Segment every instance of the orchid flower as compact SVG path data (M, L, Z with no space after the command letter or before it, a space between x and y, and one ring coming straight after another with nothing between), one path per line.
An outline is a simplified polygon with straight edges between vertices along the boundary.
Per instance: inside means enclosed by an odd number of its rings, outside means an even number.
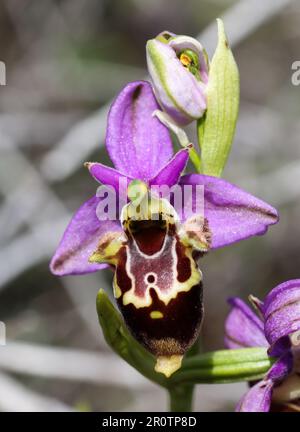
M275 287L267 296L263 303L254 297L250 297L258 311L259 317L239 298L228 299L232 309L225 323L225 347L232 349L250 347L266 347L270 356L274 358L275 362L263 379L250 388L240 401L235 410L245 412L269 411L275 404L300 410L296 400L300 399L300 380L299 376L300 370L299 334L300 326L300 280L290 280Z
M114 284L114 294L127 326L135 338L157 357L156 370L168 376L180 367L182 357L198 336L203 315L202 294L202 275L196 259L206 251L228 245L255 235L264 234L269 226L279 221L276 210L268 204L224 180L206 175L194 174L183 175L189 156L191 146L182 149L174 155L169 130L152 114L159 108L150 84L143 80L127 84L112 104L108 118L106 147L115 169L96 162L90 162L86 165L94 179L114 190L120 199L120 184L126 181L128 198L113 220L107 217L102 204L105 198L97 195L85 202L74 215L66 230L51 262L51 270L55 275L81 274L93 272L111 266L115 269ZM143 202L149 203L149 189L153 187L177 187L184 196L189 189L192 206L182 208L161 195L155 197L149 205L148 210L137 217L132 190L135 185L141 193ZM195 214L198 186L203 190L203 214Z

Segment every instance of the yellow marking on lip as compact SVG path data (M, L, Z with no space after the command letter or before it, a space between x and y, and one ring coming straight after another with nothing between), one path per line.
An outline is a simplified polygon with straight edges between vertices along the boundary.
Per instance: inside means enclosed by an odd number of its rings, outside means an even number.
M158 319L163 318L163 314L159 311L154 311L150 312L150 317L153 319Z
M122 296L122 292L117 282L116 274L115 274L113 282L113 288L114 296L117 300L118 299Z
M157 361L155 367L155 371L163 374L168 378L181 367L182 360L183 356L181 355L173 355L169 356L161 356L157 357Z
M175 278L173 286L168 292L164 292L160 290L158 286L153 286L160 300L167 306L171 300L176 298L178 293L190 291L193 287L201 282L202 278L202 273L196 264L192 256L192 251L188 249L186 251L186 257L190 258L192 272L190 278L184 282L180 282ZM142 298L135 294L135 287L134 283L130 290L124 293L122 299L123 305L126 306L131 303L138 309L142 307L147 307L152 305L152 299L149 293L149 287ZM173 261L174 265L173 271L175 275L176 270L177 260L175 259L176 249L176 244L174 241L172 248L172 253L174 257ZM129 255L126 264L126 270L128 275L134 280L130 271L130 257Z
M89 258L89 263L108 263L116 265L118 261L118 253L122 247L124 243L125 239L121 232L110 232L103 236L103 237L99 243L96 250L93 252Z

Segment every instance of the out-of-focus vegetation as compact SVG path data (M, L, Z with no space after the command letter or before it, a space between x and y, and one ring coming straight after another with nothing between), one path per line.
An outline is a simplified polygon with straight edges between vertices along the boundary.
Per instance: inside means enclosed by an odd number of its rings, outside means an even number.
M145 410L161 410L167 400L164 392L144 379L109 350L99 329L95 305L96 294L100 286L110 292L112 273L108 270L93 275L60 279L49 274L48 262L72 212L95 191L96 185L81 164L86 160L109 161L104 149L105 113L101 108L115 96L125 83L145 76L145 41L165 29L178 33L197 35L216 18L240 2L231 0L179 0L92 0L85 2L78 0L3 0L0 4L0 59L7 64L7 85L0 88L0 244L0 319L7 324L7 346L0 348L0 410ZM266 236L249 240L209 254L202 260L205 286L205 318L202 341L203 351L223 347L223 323L228 310L226 298L233 295L247 296L250 292L262 297L279 282L300 276L299 229L300 207L300 147L299 142L300 88L291 84L291 64L300 58L300 2L287 0L284 7L235 45L233 51L240 69L241 79L241 109L236 138L224 175L228 179L279 208L282 220ZM242 384L227 386L198 386L195 410L231 410L246 386ZM236 27L242 30L253 17L260 15L259 4L264 2L247 0L255 6L240 22L238 15L228 29L229 37Z

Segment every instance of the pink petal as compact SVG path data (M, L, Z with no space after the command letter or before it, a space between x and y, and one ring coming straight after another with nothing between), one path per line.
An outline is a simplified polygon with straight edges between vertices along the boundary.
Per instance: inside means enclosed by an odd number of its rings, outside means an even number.
M278 214L276 210L268 204L228 182L222 179L214 177L196 174L192 174L181 177L180 185L193 185L193 200L196 201L196 185L204 186L204 216L208 221L209 227L212 234L212 248L218 248L257 235L263 235L267 230L268 226L278 223ZM185 218L189 217L190 213L186 213Z
M97 264L88 262L89 257L95 250L99 241L104 234L113 231L120 231L121 227L118 220L99 220L96 213L97 207L101 199L97 197L93 197L83 204L75 214L70 222L54 255L51 261L50 266L51 271L56 275L81 274L95 272L108 266L105 264Z
M145 81L137 81L128 84L119 94L111 107L109 114L106 141L106 146L111 159L118 170L127 176L146 181L153 177L169 160L173 154L171 137L168 130L157 118L152 115L155 110L159 109L150 84Z

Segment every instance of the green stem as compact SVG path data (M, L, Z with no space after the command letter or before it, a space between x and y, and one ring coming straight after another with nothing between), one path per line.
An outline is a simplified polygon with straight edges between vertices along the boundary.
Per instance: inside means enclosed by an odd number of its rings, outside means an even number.
M181 385L173 387L169 389L170 407L170 412L192 412L192 406L194 389L194 385L185 384L181 384Z
M169 388L170 408L170 412L192 412L192 407L193 397L195 388L195 384L186 384L182 383ZM191 358L199 353L200 347L200 336L197 340L187 353L185 358Z

